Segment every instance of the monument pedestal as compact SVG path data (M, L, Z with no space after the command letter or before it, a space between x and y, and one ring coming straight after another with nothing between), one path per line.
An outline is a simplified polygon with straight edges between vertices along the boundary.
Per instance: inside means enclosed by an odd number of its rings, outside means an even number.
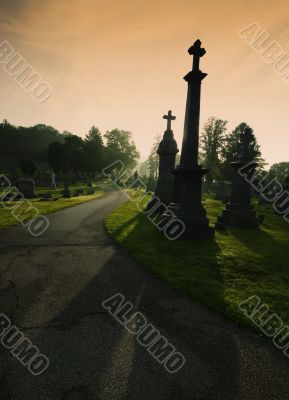
M260 219L256 216L256 212L252 205L246 205L239 203L232 204L227 202L225 211L223 211L222 216L218 217L216 225L216 229L221 229L227 225L232 226L243 228L258 228L260 224Z
M174 202L169 205L169 210L179 219L183 222L186 228L181 238L183 239L198 238L208 238L214 236L214 228L209 226L209 221L206 215L206 211L201 202L202 190L202 176L209 171L199 166L195 168L189 168L177 167L174 171L175 176L174 197ZM164 218L169 217L169 214L164 214Z

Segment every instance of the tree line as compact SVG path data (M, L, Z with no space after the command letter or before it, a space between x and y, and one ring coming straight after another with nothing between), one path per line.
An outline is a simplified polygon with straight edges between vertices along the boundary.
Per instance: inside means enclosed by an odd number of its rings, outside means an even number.
M244 133L245 129L249 129L250 134L249 149L249 158L258 162L258 168L263 171L266 165L265 161L262 157L261 150L253 130L247 123L243 122L238 125L229 133L227 127L228 121L215 117L210 117L204 124L200 137L200 155L199 163L210 171L204 176L209 187L213 181L231 181L233 176L233 170L231 166L232 162L237 160L242 152L242 144L240 140L240 135ZM157 149L160 141L160 137L156 137L148 158L141 166L140 173L141 176L145 175L153 179L157 177L158 161ZM272 178L276 177L282 183L289 174L289 162L281 162L272 165L269 171L269 176ZM180 162L179 154L177 154L176 165Z
M74 174L85 173L92 175L100 171L105 167L119 160L123 162L127 167L134 168L139 157L139 153L131 137L131 133L124 130L114 129L103 134L94 125L84 139L75 135L69 135L65 138L64 143L54 142L49 145L48 152L48 160L49 164L56 173L61 171L65 173L69 172Z
M61 172L75 174L87 174L92 175L109 165L118 160L122 161L127 167L134 168L139 158L139 153L132 139L132 134L126 130L114 129L103 134L94 126L91 128L84 138L67 131L61 133L54 128L43 124L38 124L31 127L17 127L4 120L0 125L0 167L5 170L12 166L18 166L25 175L33 175L36 169L36 164L43 164L48 165L53 169L55 173Z

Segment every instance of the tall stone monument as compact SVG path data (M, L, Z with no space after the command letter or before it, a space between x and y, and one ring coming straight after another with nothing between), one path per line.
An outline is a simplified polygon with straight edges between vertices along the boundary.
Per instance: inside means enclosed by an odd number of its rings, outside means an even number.
M175 167L175 163L176 155L178 151L177 144L174 138L173 132L171 128L171 122L177 118L172 115L172 111L168 111L168 115L164 115L163 118L167 120L167 128L164 133L163 138L159 145L158 151L157 152L159 156L159 172L156 190L155 195L161 202L167 205L172 201L173 190L174 176L172 173Z
M201 47L201 41L197 40L192 47L188 50L189 54L193 56L193 68L184 78L188 85L186 109L182 147L180 164L173 172L175 176L173 195L173 201L170 205L169 208L178 218L182 220L186 228L182 238L186 239L195 238L206 238L214 235L214 229L209 226L209 221L201 201L202 193L202 176L209 171L203 168L198 164L199 142L200 95L201 93L201 83L207 74L202 72L199 68L200 59L206 53L205 49ZM169 217L165 212L164 217Z
M246 128L240 136L240 141L242 149L240 151L239 159L231 163L232 168L234 169L234 173L231 192L230 200L222 214L217 220L216 229L221 229L228 225L247 228L257 228L260 224L260 220L257 216L253 206L251 203L251 186L239 172L239 169L251 163L251 168L256 168L257 163L254 163L249 154L250 142L252 132L250 128Z

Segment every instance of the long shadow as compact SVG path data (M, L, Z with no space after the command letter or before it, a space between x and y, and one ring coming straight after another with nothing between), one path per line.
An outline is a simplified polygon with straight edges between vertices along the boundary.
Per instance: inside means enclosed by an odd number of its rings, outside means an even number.
M179 374L171 375L164 369L163 365L158 364L140 344L136 344L129 381L124 399L133 399L135 394L135 387L143 387L143 375L139 373L145 366L159 383L157 387L147 384L144 398L157 399L191 399L195 398L218 399L238 399L239 387L238 351L234 335L228 330L224 332L222 324L227 322L220 317L206 310L206 308L193 303L178 295L175 290L160 281L156 297L149 294L148 288L142 295L141 307L145 316L149 316L149 320L186 358L186 364ZM118 228L117 233L119 234L126 229L129 224L134 223L134 227L125 238L122 238L122 243L128 250L136 238L143 237L146 225L149 242L142 244L148 247L149 254L157 252L160 260L169 252L174 260L181 260L184 253L190 246L192 253L190 268L197 268L196 263L203 258L204 264L207 260L216 267L209 272L216 275L216 280L223 281L217 261L217 256L220 250L217 242L213 239L206 241L170 241L149 222L144 214L138 214ZM218 286L220 302L225 305L223 285ZM177 265L174 274L181 273L181 266ZM152 271L157 275L163 277L160 271ZM148 267L149 257L144 260Z
M288 251L288 245L282 243L271 234L264 229L268 226L266 224L258 229L247 229L229 228L229 233L235 237L249 249L254 252L258 254L265 254L269 248L275 248L275 252L278 252L278 249L283 252L284 251Z
M243 332L220 316L178 294L170 285L152 277L121 250L108 246L104 248L84 248L81 253L78 247L69 249L72 256L71 274L61 263L61 253L55 263L59 263L57 278L52 276L55 266L47 274L48 297L46 285L37 285L37 280L29 281L25 287L26 298L22 298L27 316L41 299L48 311L55 308L55 315L45 322L44 326L26 326L25 332L33 342L50 360L50 367L41 376L33 377L17 360L12 360L10 369L9 396L15 400L72 400L76 399L87 400L143 400L240 399L246 398L244 391L254 393L254 399L284 398L284 388L276 377L266 381L263 374L267 367L270 372L278 370L278 376L288 374L289 368L269 357L269 367L263 365L257 385L250 375L256 376L257 366L263 353L265 358L271 354L259 346L259 342L253 337L249 343ZM130 334L102 308L101 302L118 292L122 293L160 332L187 359L184 367L174 375L168 373L137 341L135 336ZM171 251L175 249L177 258L189 244L195 254L200 248L207 250L207 257L217 258L218 246L213 241L203 245L187 242L170 244ZM138 221L128 235L127 241L141 233L143 228ZM242 353L242 347L249 348L254 355L247 365L247 352ZM154 237L163 243L162 233L156 232ZM38 268L50 270L52 266L45 263ZM23 320L19 309L18 320ZM57 302L54 308L53 299ZM190 268L198 268L192 264Z

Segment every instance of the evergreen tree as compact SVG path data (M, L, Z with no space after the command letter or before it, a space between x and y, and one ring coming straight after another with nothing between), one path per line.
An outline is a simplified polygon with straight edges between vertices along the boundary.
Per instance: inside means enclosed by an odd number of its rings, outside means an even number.
M209 186L215 178L217 180L221 178L220 167L221 152L224 144L226 131L227 127L227 121L214 117L210 117L204 126L201 137L201 162L205 168L209 169L209 171L206 175L206 180Z
M88 173L93 174L97 171L99 171L102 169L104 160L104 145L102 136L98 128L97 129L94 125L90 130L85 139L85 146L84 150L85 154L85 167Z
M227 136L222 149L222 160L221 171L224 179L231 181L233 176L233 170L231 166L231 162L238 160L242 154L243 150L242 145L241 136L244 132L246 128L249 128L251 133L251 138L249 146L249 152L248 157L250 160L254 160L258 162L260 167L264 166L264 161L261 157L260 147L258 144L252 128L248 126L245 122L242 122Z

